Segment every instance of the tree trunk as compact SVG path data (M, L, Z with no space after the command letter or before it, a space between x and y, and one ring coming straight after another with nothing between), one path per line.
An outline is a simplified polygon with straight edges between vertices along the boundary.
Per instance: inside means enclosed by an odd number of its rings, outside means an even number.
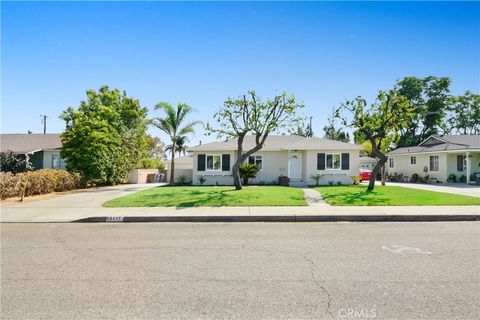
M384 156L383 155L384 159L380 159L378 163L375 166L371 176L367 190L370 191L374 190L375 182L376 178L382 167L383 166L384 166L387 160L388 159Z
M175 142L172 142L172 156L170 170L170 179L169 183L170 185L174 185L175 181L174 180L175 175L174 174L175 165L174 167L175 150L175 146L176 148Z
M242 162L243 144L244 136L240 136L238 137L237 146L237 155L235 163L233 167L232 168L232 172L234 181L235 189L238 190L242 190L242 184L239 171Z
M233 177L234 181L235 189L238 190L242 190L242 185L240 176L239 172L240 164L239 166L237 162L232 168ZM238 157L237 160L238 162Z
M384 186L385 186L386 177L385 170L385 166L384 164L381 168L381 185Z

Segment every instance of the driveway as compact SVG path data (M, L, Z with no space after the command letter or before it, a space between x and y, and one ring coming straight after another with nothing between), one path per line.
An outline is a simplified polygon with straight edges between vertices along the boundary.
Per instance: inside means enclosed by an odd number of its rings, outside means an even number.
M476 186L458 183L458 184L424 184L408 183L388 182L387 185L406 187L416 189L432 191L450 193L460 195L471 196L476 197L480 197L480 186Z
M69 221L82 218L89 215L92 215L102 208L102 204L106 201L142 190L163 185L166 183L153 183L151 184L127 184L75 192L71 194L54 196L44 200L32 201L5 206L1 207L1 221L8 221L15 220L36 222L37 221Z

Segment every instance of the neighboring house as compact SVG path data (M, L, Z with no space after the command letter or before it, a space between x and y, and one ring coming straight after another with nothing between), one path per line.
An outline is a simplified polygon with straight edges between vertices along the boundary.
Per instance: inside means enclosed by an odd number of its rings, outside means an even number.
M60 150L62 146L59 134L0 134L0 152L10 151L17 155L25 156L31 163L35 170L42 169L65 169L65 162L60 156Z
M175 177L177 178L181 176L185 176L186 178L186 182L192 182L193 164L193 159L192 155L188 155L177 158L175 158ZM167 171L167 176L166 178L168 182L170 178L170 167L171 161L170 159L166 161Z
M359 161L359 168L362 169L368 169L373 170L378 161L374 158L366 156L360 156Z
M336 184L340 182L344 184L352 184L352 177L358 175L359 161L359 151L363 148L357 145L338 141L313 137L306 137L290 135L274 135L268 137L263 148L249 157L248 162L256 164L260 169L256 179L251 182L269 184L278 183L280 176L290 177L291 185L299 186L316 183L310 176L318 174L322 175L319 183L327 184L331 181ZM193 147L186 149L193 154L193 165L192 184L199 185L199 176L204 176L206 180L205 185L233 185L232 167L236 160L237 138L224 141L217 141ZM243 150L249 150L255 146L254 136L246 136L244 141Z
M432 135L417 146L400 148L387 153L388 161L386 166L388 173L401 173L410 180L413 174L417 174L422 177L429 175L429 177L445 183L450 174L455 174L457 183L462 175L466 178L468 184L470 181L470 175L480 171L480 135Z

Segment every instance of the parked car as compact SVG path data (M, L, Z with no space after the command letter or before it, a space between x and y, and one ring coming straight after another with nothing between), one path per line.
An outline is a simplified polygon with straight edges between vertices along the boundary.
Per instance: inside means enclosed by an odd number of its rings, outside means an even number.
M371 177L372 173L372 170L368 169L363 169L363 168L359 170L359 174L360 182L365 181L369 181Z

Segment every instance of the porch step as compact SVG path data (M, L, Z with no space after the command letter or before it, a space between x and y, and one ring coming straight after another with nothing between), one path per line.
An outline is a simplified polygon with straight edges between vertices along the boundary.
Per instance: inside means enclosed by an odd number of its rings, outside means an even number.
M290 187L303 188L309 187L308 186L308 184L306 182L302 181L290 181L289 184Z

